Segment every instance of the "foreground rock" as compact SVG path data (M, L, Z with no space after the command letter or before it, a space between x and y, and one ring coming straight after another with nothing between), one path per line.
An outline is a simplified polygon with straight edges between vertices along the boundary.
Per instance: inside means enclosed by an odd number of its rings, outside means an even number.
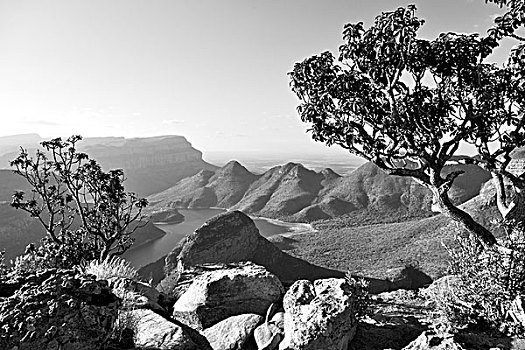
M137 310L123 311L119 317L119 326L121 330L127 328L132 330L134 335L134 346L141 348L163 350L170 350L174 349L181 350L211 350L211 347L206 342L204 338L194 339L199 338L197 333L193 331L193 335L189 332L188 328L170 321L150 310L138 309Z
M0 300L0 349L75 349L84 350L104 348L117 318L119 301L108 286L106 281L97 281L89 276L82 276L71 270L49 270L42 273L25 276L25 283L9 297Z
M331 277L343 277L345 273L316 266L307 262L284 253L262 236L252 220L246 215L239 211L232 211L217 216L211 219L198 229L183 240L179 244L166 258L166 264L165 268L168 278L175 273L180 273L197 265L209 263L230 263L244 261L250 261L262 266L275 275L286 285L291 285L295 280L302 279L312 280ZM169 290L169 286L163 287Z
M231 316L242 314L252 313L263 315L271 304L279 301L284 293L284 289L278 278L260 266L248 262L226 265L203 266L211 270L196 277L188 288L177 301L173 307L173 317L193 328L200 330L211 326Z
M352 294L350 287L345 279L326 279L313 282L301 280L294 283L285 295L283 303L285 312L284 317L284 326L285 338L279 346L280 350L295 349L308 350L321 349L346 350L355 333L357 325L354 308L355 298Z
M412 342L407 346L402 349L405 350L425 350L429 349L438 350L464 350L465 348L463 347L455 340L453 335L447 334L439 335L432 331L426 331L420 335L417 339Z
M282 340L284 336L284 313L280 312L276 313L270 320L268 319L271 313L270 308L267 315L267 318L264 323L255 329L254 334L255 341L259 350L270 350L277 349L278 345Z
M254 329L264 320L262 316L255 314L244 314L242 315L232 316L220 322L209 328L205 329L202 333L207 339L214 350L244 350L251 346L252 348L255 346L253 336Z
M123 304L121 309L151 309L165 314L174 302L173 298L161 293L149 285L143 282L137 281L128 278L114 277L108 280L109 284L112 289L113 293L121 299Z

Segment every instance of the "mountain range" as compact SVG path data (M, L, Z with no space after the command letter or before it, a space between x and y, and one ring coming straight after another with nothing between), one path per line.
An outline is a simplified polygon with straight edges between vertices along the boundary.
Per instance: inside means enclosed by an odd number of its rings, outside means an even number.
M445 225L446 221L438 218L384 227L380 235L376 234L378 229L373 227L359 229L363 234L355 235L345 219L354 216L353 226L363 225L375 220L382 222L398 221L399 215L418 218L433 215L431 208L432 199L429 191L409 178L390 176L371 163L366 163L346 176L342 176L328 168L316 171L311 170L298 163L289 163L274 167L261 174L252 173L236 161L232 161L220 168L203 161L201 152L195 149L181 136L163 136L153 138L135 139L113 138L88 138L82 141L82 149L107 168L123 168L127 177L126 188L149 196L148 212L157 221L169 220L175 223L184 219L177 212L177 208L219 207L242 211L250 215L284 219L296 222L307 222L326 219L325 230L318 224L320 235L324 232L341 233L341 237L322 242L336 241L341 242L350 237L360 237L360 245L366 232L375 232L370 235L383 240L381 244L391 239L393 230L413 240L431 233L420 232ZM8 259L20 254L28 243L38 241L44 234L42 228L24 212L14 210L8 203L14 190L28 191L29 187L22 178L7 170L0 170L0 247L6 250ZM488 173L473 165L449 166L445 171L462 170L466 173L457 178L450 193L456 205L472 199L466 206L488 206L473 198L479 194L483 183L490 178ZM297 256L324 266L340 269L344 266L331 263L331 254L319 257L315 248L321 246L321 242L305 241L308 237L282 240L272 239L273 243ZM1 158L5 160L16 158L16 149L11 148L19 139L15 138L0 138L0 151L12 150ZM151 224L142 231L137 233L136 238L140 243L164 233ZM39 139L38 135L25 135L23 139L37 143ZM399 242L405 242L405 238L399 238Z
M274 167L259 175L253 174L236 161L232 161L216 171L203 170L193 176L181 180L172 187L166 190L148 197L152 210L175 208L219 207L242 211L251 215L305 222L336 217L358 211L371 211L385 213L403 211L411 215L430 214L432 197L427 189L409 178L388 175L372 163L366 163L347 176L341 176L328 168L318 172L310 170L300 164L292 163ZM451 197L456 204L465 202L478 194L483 183L490 178L489 173L474 165L448 166L445 172L462 170L466 173L458 177L450 193Z
M101 164L105 170L118 168L123 169L127 179L125 183L126 189L136 193L140 196L147 196L164 190L176 184L179 180L197 173L203 169L214 171L219 168L202 160L202 152L197 150L182 136L170 135L142 138L104 137L86 138L78 143L78 150L86 153ZM0 169L10 169L9 162L17 157L21 147L28 150L29 154L34 154L35 149L40 148L39 143L44 140L37 134L28 134L3 137L0 137Z
M190 143L182 136L159 136L159 137L127 139L119 137L86 138L78 143L79 151L85 152L92 158L96 160L107 170L117 168L123 169L126 177L125 186L127 190L144 196L164 190L175 184L181 179L195 174L204 169L214 170L219 168L204 161L201 152L192 147ZM32 218L27 213L16 210L9 205L12 196L15 191L29 192L31 189L26 180L9 170L9 161L15 159L22 147L32 154L43 140L38 134L28 134L0 137L0 251L7 251L5 256L7 261L22 253L26 245L33 242L38 242L45 234L44 229ZM165 233L152 224L148 224L134 233L136 245L161 236ZM172 221L175 214L171 214Z

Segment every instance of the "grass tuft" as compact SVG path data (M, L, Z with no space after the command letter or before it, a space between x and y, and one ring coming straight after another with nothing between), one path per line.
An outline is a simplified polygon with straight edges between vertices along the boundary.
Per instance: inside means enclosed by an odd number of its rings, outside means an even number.
M140 276L135 268L131 266L129 262L117 256L106 258L106 259L102 261L94 260L88 263L83 269L83 273L94 275L98 280L103 279L107 280L113 277L122 278L126 278L131 279L136 281L140 280Z

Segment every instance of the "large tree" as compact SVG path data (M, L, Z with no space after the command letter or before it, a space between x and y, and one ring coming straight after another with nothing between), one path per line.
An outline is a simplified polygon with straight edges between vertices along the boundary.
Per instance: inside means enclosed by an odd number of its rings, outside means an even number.
M134 193L126 192L123 185L124 179L123 171L119 169L105 172L97 162L77 150L77 143L81 140L81 136L73 136L64 141L60 138L42 142L43 150L37 150L34 158L23 148L17 158L10 163L15 168L14 172L26 179L33 189L28 197L24 192L17 192L13 195L12 206L27 212L41 223L53 243L59 246L75 244L90 250L94 257L102 260L109 256L119 255L126 251L133 243L132 233L141 226L142 210L148 204L146 200L137 197Z
M477 150L477 155L461 157L461 162L477 164L490 171L497 189L497 204L506 223L525 217L522 194L525 184L525 177L512 174L508 168L513 150L525 145L525 58L522 46L515 47L502 67L484 62L505 35L520 38L515 31L499 32L495 29L485 37L475 34L443 33L433 40L418 38L417 34L424 21L416 16L415 5L378 15L373 24L367 29L362 22L344 25L342 44L337 59L328 51L296 63L290 75L292 91L301 99L298 111L302 120L309 124L313 139L331 145L336 144L359 156L372 162L389 174L412 177L430 189L437 205L442 212L459 222L479 239L483 246L490 247L497 243L493 233L451 202L448 193L454 181L462 172L457 171L443 175L443 168L452 161L458 161L457 152L462 143L470 144ZM514 186L516 196L508 196L504 186L505 179ZM512 16L521 16L519 25L523 24L523 11L516 13Z
M485 0L485 2L495 3L501 7L505 7L507 11L502 15L495 18L495 25L488 31L489 35L498 40L505 37L513 38L523 42L525 40L525 36L516 34L517 30L525 25L525 0Z

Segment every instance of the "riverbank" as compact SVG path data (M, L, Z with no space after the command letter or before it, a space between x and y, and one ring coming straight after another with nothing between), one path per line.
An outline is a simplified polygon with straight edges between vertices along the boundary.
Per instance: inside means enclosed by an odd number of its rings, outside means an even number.
M264 237L269 237L279 235L283 237L291 237L295 235L309 233L313 233L318 231L310 224L304 223L296 223L286 222L281 220L269 218L253 216L250 216L255 223L260 232L265 232Z

